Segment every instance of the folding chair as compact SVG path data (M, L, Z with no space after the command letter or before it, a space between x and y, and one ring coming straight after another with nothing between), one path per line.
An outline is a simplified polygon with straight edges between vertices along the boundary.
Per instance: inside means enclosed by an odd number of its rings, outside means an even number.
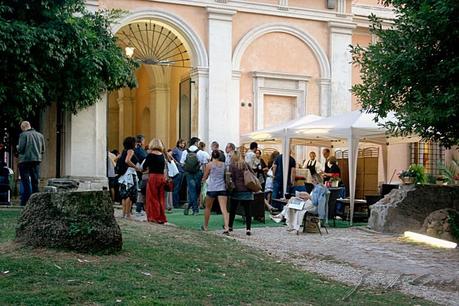
M328 231L326 223L326 219L328 215L328 203L330 196L330 191L327 191L326 195L325 196L325 201L322 202L324 203L319 203L319 206L317 210L317 213L314 213L306 212L303 218L303 233L307 232L308 220L309 217L309 222L313 223L317 229L321 236L322 234L320 227L321 229L321 219L325 221L322 224L322 226L325 230L328 235Z

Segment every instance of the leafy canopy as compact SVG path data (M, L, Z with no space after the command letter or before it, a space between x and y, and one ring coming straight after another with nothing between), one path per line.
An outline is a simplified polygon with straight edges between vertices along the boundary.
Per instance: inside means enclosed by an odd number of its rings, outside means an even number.
M136 83L134 72L137 64L124 56L110 30L110 24L120 15L120 11L103 11L92 13L86 10L83 0L1 0L0 8L0 120L12 122L38 114L52 102L56 102L64 110L75 113L81 109L94 104L100 97L101 93L127 86L134 87Z
M382 22L374 16L370 16L372 24L369 31L377 36L377 41L366 48L359 46L352 47L353 62L361 67L362 84L353 85L353 91L360 100L364 108L384 118L389 111L395 111L397 120L386 125L393 133L400 135L417 134L426 139L436 141L447 147L459 144L459 59L458 55L459 43L459 0L384 0L383 5L392 5L396 13L395 24L388 29L383 29Z

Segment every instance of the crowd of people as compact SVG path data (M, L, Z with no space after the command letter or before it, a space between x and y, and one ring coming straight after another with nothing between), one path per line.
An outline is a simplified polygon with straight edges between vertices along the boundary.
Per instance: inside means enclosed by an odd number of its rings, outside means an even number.
M183 139L178 140L174 148L166 149L162 141L155 137L146 147L144 136L138 135L134 137L126 137L123 142L123 152L108 152L108 173L110 189L113 199L119 198L123 208L123 218L131 218L132 207L135 203L136 214L146 214L147 221L162 224L168 224L166 211L182 207L185 215L197 215L200 208L204 208L204 221L201 229L207 232L213 204L217 199L224 219L223 234L229 235L233 228L235 216L239 206L243 208L247 235L251 235L251 203L254 199L254 192L265 192L265 208L274 214L276 210L271 204L272 199L283 198L283 156L274 150L266 162L262 157L262 153L255 141L251 143L248 151L238 150L233 143L228 143L223 152L216 141L211 143L209 153L206 149L206 144L196 137L192 137L187 144ZM326 149L322 153L326 161L324 167L317 161L315 152L310 153L310 158L302 164L308 171L307 182L312 184L311 190L300 194L302 199L307 202L304 210L314 210L323 196L323 182L341 173L334 157L330 155L330 150ZM298 220L302 216L288 211L287 207L274 218L275 222L285 217L289 229L298 229ZM290 151L287 184L289 192L293 192L296 173L295 160ZM180 196L183 184L186 184L186 204L182 206ZM252 182L248 184L248 177L252 177Z

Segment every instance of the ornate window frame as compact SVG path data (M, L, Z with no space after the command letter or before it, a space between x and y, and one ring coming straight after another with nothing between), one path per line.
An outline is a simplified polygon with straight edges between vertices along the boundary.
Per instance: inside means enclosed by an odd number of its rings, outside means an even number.
M306 108L307 86L311 76L271 72L263 72L255 71L252 72L253 84L253 95L254 117L254 126L255 130L264 128L264 95L271 95L291 97L296 97L296 117L300 117L306 115Z

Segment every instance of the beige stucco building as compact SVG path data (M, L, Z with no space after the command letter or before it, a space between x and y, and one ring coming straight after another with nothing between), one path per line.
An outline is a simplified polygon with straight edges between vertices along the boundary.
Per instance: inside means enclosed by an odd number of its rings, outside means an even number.
M361 108L349 89L359 81L359 69L351 65L350 44L368 45L372 40L367 17L371 12L383 18L389 23L394 13L389 8L378 5L376 0L192 0L185 1L172 0L87 0L88 9L121 9L127 12L113 27L114 34L119 38L120 46L143 64L137 71L138 87L132 90L124 89L102 95L98 103L76 115L67 116L64 122L61 175L68 176L102 178L106 176L106 149L121 149L123 137L144 133L147 139L159 136L169 148L174 146L177 139L196 135L207 143L215 140L224 145L228 142L238 143L241 134L309 114L328 116ZM48 140L48 151L42 173L42 177L54 177L56 160L54 142L55 122L52 109L42 118L42 128ZM402 146L396 150L403 158L389 159L389 169L404 168L408 163L408 147Z

